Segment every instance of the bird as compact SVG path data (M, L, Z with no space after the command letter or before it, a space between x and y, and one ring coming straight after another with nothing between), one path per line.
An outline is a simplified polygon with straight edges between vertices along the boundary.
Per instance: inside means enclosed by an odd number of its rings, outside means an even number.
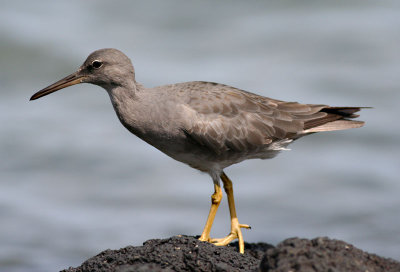
M136 81L134 68L129 57L117 49L106 48L97 50L90 54L77 71L35 93L29 100L35 100L61 89L80 83L90 83L100 86L107 91L114 109L122 125L133 134L172 158L210 175L214 186L214 192L211 196L211 205L205 225L199 240L209 242L217 246L225 246L237 239L240 253L244 253L244 241L241 229L250 229L249 225L240 223L236 212L232 181L224 172L225 168L249 159L272 159L294 141L304 136L318 132L342 130L363 127L364 121L351 120L359 116L355 113L366 107L338 107L319 104L303 104L296 102L288 102L262 96L230 86L213 82L197 81L179 83L147 88ZM214 219L223 196L221 181L227 196L230 215L231 230L227 236L222 238L211 238L210 234Z

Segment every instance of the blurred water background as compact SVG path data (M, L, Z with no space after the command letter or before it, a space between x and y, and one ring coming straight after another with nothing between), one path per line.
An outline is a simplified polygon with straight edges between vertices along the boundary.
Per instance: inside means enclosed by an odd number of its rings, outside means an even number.
M276 243L293 236L308 238L323 236L345 240L364 250L400 260L400 162L399 147L400 127L397 120L400 115L400 3L396 1L76 1L1 1L0 20L0 271L55 271L80 264L87 258L108 248L115 249L129 245L139 245L149 238L161 238L179 234L197 235L201 233L208 211L213 188L211 178L173 160L129 133L118 121L105 90L86 84L72 87L33 102L27 101L33 93L72 72L79 67L89 53L99 48L114 47L126 53L133 61L138 81L149 87L164 84L196 80L220 82L277 99L344 106L374 106L373 110L361 111L367 126L361 129L317 134L302 139L291 145L291 150L270 161L252 160L226 169L234 184L239 220L254 227L244 231L245 241ZM229 215L225 197L212 230L213 237L226 235L229 230Z

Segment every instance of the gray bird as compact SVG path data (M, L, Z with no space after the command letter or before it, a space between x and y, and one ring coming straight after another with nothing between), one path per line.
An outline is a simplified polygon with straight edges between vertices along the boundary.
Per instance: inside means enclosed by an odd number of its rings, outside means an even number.
M117 49L100 49L90 54L83 64L77 71L34 94L30 100L34 100L66 87L81 83L90 83L103 87L108 93L115 111L122 124L132 133L174 159L210 175L213 181L215 191L211 197L211 206L206 224L199 240L211 242L216 245L226 245L235 239L239 239L239 252L244 253L244 243L241 228L250 228L250 225L240 224L237 218L231 181L224 172L224 168L247 159L269 159L275 156L289 144L300 137L316 132L341 130L361 127L365 122L349 120L359 116L353 113L360 111L361 107L336 107L314 104L302 104L295 102L287 102L265 97L222 84L201 81L187 82L148 88L136 82L134 68L129 58ZM216 239L210 238L210 232L222 195L220 180L222 180L228 200L231 222L231 232L224 238Z

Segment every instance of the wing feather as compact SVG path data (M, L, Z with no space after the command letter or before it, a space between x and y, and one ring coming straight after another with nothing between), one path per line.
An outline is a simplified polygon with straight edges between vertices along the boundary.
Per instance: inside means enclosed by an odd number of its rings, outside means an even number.
M185 133L198 143L218 154L231 150L237 152L249 152L266 148L275 141L298 138L306 133L320 130L308 130L339 119L355 117L354 113L360 109L355 107L330 107L325 105L307 104L302 104L295 102L286 102L261 96L225 85L206 82L190 82L186 87L190 94L190 99L185 102L186 113L192 116L189 123L184 128Z

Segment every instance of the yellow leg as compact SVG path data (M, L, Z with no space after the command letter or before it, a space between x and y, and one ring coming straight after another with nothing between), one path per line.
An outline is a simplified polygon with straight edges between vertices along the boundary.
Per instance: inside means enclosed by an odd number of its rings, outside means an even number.
M207 220L206 224L202 233L199 239L201 241L205 241L209 242L211 241L210 234L211 229L217 210L222 199L222 191L220 185L214 183L214 187L215 191L213 195L212 193L211 200L211 206Z
M234 199L232 182L223 171L220 177L223 182L225 191L227 195L230 214L231 222L231 231L229 235L224 238L216 239L211 239L212 243L218 246L224 246L230 243L233 239L238 239L239 243L239 252L244 254L244 242L241 230L241 228L251 229L249 225L239 224L238 218L237 218Z

